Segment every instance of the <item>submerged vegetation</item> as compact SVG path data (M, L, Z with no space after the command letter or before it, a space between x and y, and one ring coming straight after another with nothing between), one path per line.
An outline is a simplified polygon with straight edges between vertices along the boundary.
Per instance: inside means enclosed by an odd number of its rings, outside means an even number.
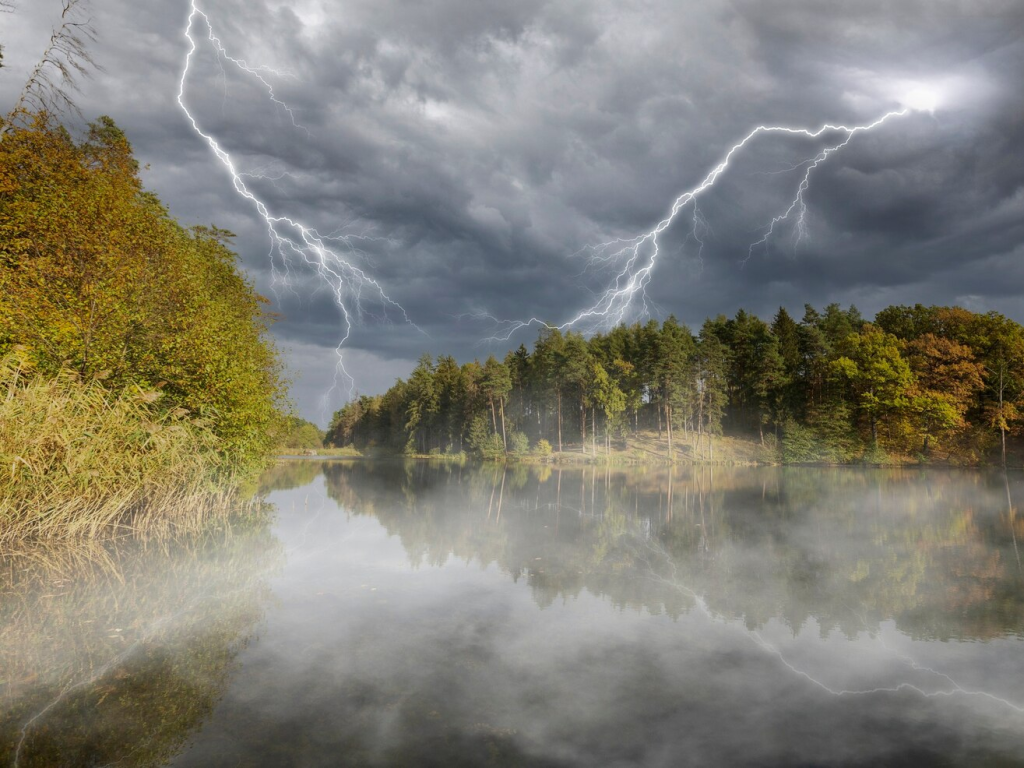
M228 245L232 234L212 227L183 228L141 183L138 166L126 137L108 117L98 120L80 143L45 114L18 114L0 126L0 406L0 539L27 534L66 536L93 533L113 523L140 524L140 515L158 515L174 521L224 502L235 482L264 468L277 440L284 387L278 356L270 340L265 302L244 278Z
M522 345L504 358L459 365L451 356L423 357L407 381L399 380L385 395L360 397L335 413L326 438L328 445L406 454L458 454L465 451L484 458L549 454L572 446L578 453L607 456L647 432L665 436L668 459L714 461L725 434L755 440L769 462L820 463L935 461L972 465L997 456L1006 464L1007 440L1020 426L1019 403L1024 394L1024 327L996 313L978 314L958 307L890 306L868 323L856 309L831 305L820 311L808 305L799 323L782 307L770 323L744 311L707 320L696 335L674 319L620 327L588 339L576 333L543 328L532 352Z

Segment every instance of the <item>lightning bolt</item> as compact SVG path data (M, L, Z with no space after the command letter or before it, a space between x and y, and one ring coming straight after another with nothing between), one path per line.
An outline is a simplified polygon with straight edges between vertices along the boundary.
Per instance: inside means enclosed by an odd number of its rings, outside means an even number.
M12 762L12 768L18 768L22 752L29 733L71 694L92 685L129 660L138 650L151 642L160 640L159 632L208 601L224 601L236 595L251 591L251 586L244 586L218 594L206 594L195 597L183 608L175 612L154 619L149 624L129 646L106 662L92 670L82 680L67 683L51 701L24 722L20 730Z
M788 670L831 695L837 697L852 696L867 696L884 693L898 693L906 691L914 692L925 698L953 697L958 695L984 698L1009 708L1019 714L1024 714L1024 707L1006 699L985 691L965 688L960 685L947 674L919 664L909 657L899 656L913 670L934 675L947 680L951 687L932 690L927 690L910 682L902 682L892 686L863 689L835 689L788 661L778 649L767 641L757 631L752 631L747 634L761 649L777 658ZM888 647L882 639L881 645L889 651Z
M822 149L815 157L794 167L807 166L791 203L766 226L763 236L749 246L747 260L758 246L766 247L779 225L795 214L798 239L806 235L806 208L805 197L813 172L860 133L873 130L892 118L908 115L910 107L888 112L870 123L851 126L827 123L816 129L769 125L758 125L728 150L718 164L713 167L698 185L678 195L666 216L648 231L629 238L621 238L587 247L576 253L589 253L590 265L616 265L618 269L609 287L597 296L594 303L560 325L553 326L535 317L525 320L500 320L498 333L487 341L508 341L513 334L526 327L537 325L564 330L578 327L582 330L594 330L622 323L636 311L635 305L639 302L641 317L649 314L647 290L660 253L659 236L667 230L688 206L693 206L692 236L703 251L703 239L698 230L707 231L707 224L697 208L698 199L715 184L730 166L734 157L757 137L766 134L778 134L817 139L836 133L844 138Z
M670 576L664 576L658 573L654 564L650 559L642 558L647 567L647 578L683 594L692 599L696 608L711 623L731 628L745 636L764 653L776 659L787 671L836 698L859 697L906 692L914 693L924 698L950 698L958 696L984 699L1007 708L1018 714L1024 715L1024 705L1015 702L986 691L962 686L948 674L923 665L912 658L891 648L879 634L878 641L885 651L914 671L937 677L945 681L945 686L928 689L911 682L898 682L889 686L857 689L835 688L786 658L781 650L764 638L760 632L749 629L740 621L732 621L715 613L708 604L704 596L680 580L676 560L649 531L634 533L634 538L649 552L669 566Z
M272 213L268 205L249 188L245 179L265 179L273 183L288 174L271 174L265 169L246 172L239 171L235 161L214 137L204 131L186 104L186 87L192 64L199 47L194 31L197 26L205 26L208 43L215 53L220 66L230 65L256 81L265 90L270 101L288 115L293 126L303 130L291 108L275 94L270 76L283 76L282 72L263 66L252 66L243 59L231 56L215 31L211 19L198 5L196 0L190 0L190 9L184 34L189 46L179 82L177 102L196 134L203 139L230 175L235 191L252 204L266 225L270 241L271 286L275 293L278 285L290 286L290 265L296 258L314 271L324 288L330 291L341 317L342 335L335 349L337 359L333 386L323 397L321 406L325 416L330 398L342 378L348 383L348 397L353 397L355 382L344 366L343 348L350 337L354 322L366 315L363 304L364 294L369 294L382 311L381 320L390 322L389 312L400 315L402 320L422 333L399 303L390 298L381 285L354 262L354 257L365 255L358 243L368 241L391 242L384 238L334 233L325 235L293 218ZM283 266L283 275L276 265L275 253Z

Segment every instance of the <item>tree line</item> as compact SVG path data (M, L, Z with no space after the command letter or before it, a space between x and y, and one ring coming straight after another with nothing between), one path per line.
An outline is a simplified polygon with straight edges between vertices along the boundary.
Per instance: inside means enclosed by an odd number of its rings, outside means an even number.
M789 462L846 462L858 460L917 459L977 463L994 451L1006 462L1007 438L1020 425L1019 404L1024 392L1024 327L996 312L976 313L959 307L889 306L868 323L856 308L831 304L820 311L807 304L799 322L784 307L768 322L747 311L706 320L696 334L672 317L661 323L622 325L588 339L579 333L543 327L531 351L523 344L504 357L458 364L453 357L424 355L408 379L399 381L382 395L357 397L335 413L325 439L328 445L409 454L471 453L486 458L569 450L596 455L627 446L630 436L653 431L665 442L668 457L715 460L716 439L723 435L749 436L758 441L769 458Z

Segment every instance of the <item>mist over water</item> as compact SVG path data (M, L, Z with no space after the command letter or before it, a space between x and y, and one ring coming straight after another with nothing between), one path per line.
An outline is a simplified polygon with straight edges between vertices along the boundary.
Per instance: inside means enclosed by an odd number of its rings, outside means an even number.
M1024 493L1024 476L982 472L814 469L464 467L422 462L298 461L280 464L264 480L278 512L270 528L234 532L169 553L114 553L108 570L91 566L60 588L60 608L52 607L53 570L6 570L0 649L8 714L0 722L0 755L10 759L20 737L20 765L256 765L353 766L1024 765L1024 578L1019 557L1024 527L1014 508ZM117 604L117 626L134 628L138 651L123 652L134 640L109 640L106 614Z

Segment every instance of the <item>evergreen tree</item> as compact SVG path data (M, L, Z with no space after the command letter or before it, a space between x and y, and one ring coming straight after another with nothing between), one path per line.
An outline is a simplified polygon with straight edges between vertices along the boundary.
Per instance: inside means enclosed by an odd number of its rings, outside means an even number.
M772 331L778 341L778 350L782 359L785 382L783 394L776 420L777 424L802 415L805 405L801 377L803 365L803 357L801 346L800 328L784 307L780 307L773 320Z
M694 342L691 334L685 326L680 325L674 316L670 316L664 323L658 336L657 357L655 368L658 384L658 399L664 414L668 443L669 459L673 458L673 422L677 411L685 412L689 404L687 399L688 385L691 378L691 364L694 353Z
M485 362L481 383L482 392L489 402L496 435L498 432L498 425L496 415L496 403L498 413L500 413L500 432L503 449L507 451L507 441L505 423L504 404L512 388L512 383L508 367L492 356Z
M433 358L427 353L420 358L409 380L408 389L408 400L406 408L407 421L405 425L408 435L406 446L407 452L415 452L417 446L421 453L429 452L431 431L439 408L439 396L434 377Z
M721 324L714 321L706 321L697 340L694 372L698 399L698 446L703 456L703 444L706 439L709 452L709 458L713 459L713 436L722 434L722 420L728 398L728 360L727 349L719 337Z
M587 421L587 408L590 402L590 393L592 362L592 357L586 341L581 334L571 332L566 334L560 355L556 359L564 382L572 391L579 406L579 425L583 452L586 453Z

